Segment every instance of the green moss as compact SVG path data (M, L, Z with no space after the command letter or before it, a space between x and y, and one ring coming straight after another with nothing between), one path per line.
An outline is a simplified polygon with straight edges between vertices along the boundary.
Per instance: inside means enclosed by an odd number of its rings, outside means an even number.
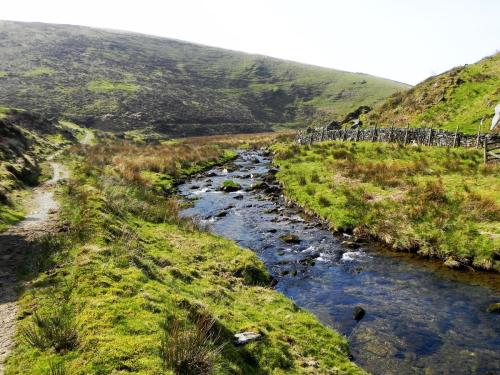
M73 309L78 327L79 344L76 349L58 354L29 347L18 335L16 348L8 360L7 374L38 374L47 371L50 362L62 360L69 374L102 374L126 372L140 374L164 374L158 352L160 341L160 323L168 316L180 316L190 327L198 316L208 316L215 319L220 341L226 343L218 358L217 374L300 374L304 373L327 374L332 373L353 374L364 373L349 361L346 338L323 326L313 315L300 309L281 294L268 287L269 277L262 262L249 250L238 247L235 243L198 230L188 221L179 220L169 206L164 206L165 200L152 192L126 184L113 176L110 168L99 169L80 158L74 160L73 180L63 190L63 218L73 230L57 235L59 239L50 243L63 244L49 254L58 266L30 275L32 281L20 300L20 326L28 324L34 311L48 311L61 300ZM242 331L260 332L265 338L242 347L232 345L232 335Z
M483 164L481 152L477 150L421 147L407 147L391 144L330 142L301 147L283 144L274 146L276 156L275 161L281 168L277 176L284 186L286 194L303 206L329 220L333 227L340 230L353 230L360 235L375 237L395 249L407 251L418 251L421 255L445 259L450 256L475 267L500 271L499 253L500 249L500 203L499 166Z
M6 77L8 73L4 71L0 71L0 78Z

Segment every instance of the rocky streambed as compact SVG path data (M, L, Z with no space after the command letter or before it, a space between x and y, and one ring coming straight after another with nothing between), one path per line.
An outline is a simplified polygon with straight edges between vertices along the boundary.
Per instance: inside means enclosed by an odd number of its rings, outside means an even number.
M500 315L487 312L487 307L499 300L499 275L466 276L405 256L373 250L369 244L360 243L348 236L334 236L321 222L314 219L304 219L297 208L287 207L272 177L276 171L272 168L270 158L260 151L243 151L233 163L215 168L180 185L180 193L193 204L181 212L185 216L195 217L212 231L256 252L277 281L275 288L293 300L300 306L312 312L324 323L343 333L348 337L353 358L361 367L375 374L491 374L500 372Z

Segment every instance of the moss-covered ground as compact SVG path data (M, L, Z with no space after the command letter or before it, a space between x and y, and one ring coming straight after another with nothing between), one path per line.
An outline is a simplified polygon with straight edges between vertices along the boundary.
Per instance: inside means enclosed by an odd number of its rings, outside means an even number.
M277 177L283 185L287 196L308 210L328 220L333 229L350 232L360 237L374 238L397 250L416 252L424 256L448 260L450 265L471 266L477 268L500 271L500 165L483 165L481 152L477 150L403 146L395 144L326 142L308 146L281 144L274 146L276 164L281 167Z
M195 223L177 218L177 201L164 192L160 195L148 179L130 179L122 165L131 165L131 160L119 156L99 155L110 150L98 145L75 150L72 162L72 179L58 189L62 205L61 217L65 231L42 240L22 271L27 286L21 296L18 343L8 362L7 374L41 374L50 373L85 374L172 374L172 368L164 367L160 355L162 332L161 323L175 316L182 321L186 336L193 330L198 318L204 316L215 320L213 346L224 345L220 352L215 350L215 361L210 371L217 374L322 374L363 373L348 358L346 338L324 326L312 315L300 309L292 302L270 287L271 280L262 263L253 252L197 228ZM64 306L78 332L77 345L65 350L35 348L26 343L23 327L29 327L36 312L40 316L52 315L56 306ZM174 162L161 171L156 164L141 163L145 170L168 174L172 180L207 166L205 156L216 162L229 154L224 147L193 141L194 145L174 143L162 146L171 150L184 151L176 155L186 163ZM232 335L243 330L262 334L262 338L244 346L234 346ZM148 151L142 151L143 162L147 162Z

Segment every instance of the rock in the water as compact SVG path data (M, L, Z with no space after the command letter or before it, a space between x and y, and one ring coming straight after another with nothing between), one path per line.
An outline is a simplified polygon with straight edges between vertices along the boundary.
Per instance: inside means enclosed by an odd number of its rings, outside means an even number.
M444 263L445 266L452 269L457 269L461 268L461 263L451 257L448 257Z
M234 199L241 200L245 197L241 194L237 194L239 195L236 195L232 198Z
M201 187L198 185L192 185L190 188L190 189L195 190L195 189L199 189Z
M287 243L291 243L296 244L300 243L301 241L297 235L293 234L287 234L280 237L281 240Z
M356 306L353 310L353 319L357 320L355 321L360 321L365 315L366 312L365 311L361 306Z
M221 190L225 192L232 192L237 191L241 189L241 185L231 180L225 180L221 186Z
M250 191L253 190L257 190L266 189L270 186L265 182L258 182L256 183L251 185L248 190Z
M348 248L353 249L358 249L360 246L361 245L353 241L342 241L342 245Z
M270 168L268 172L269 174L274 175L278 173L279 171L279 169L275 167L271 168Z
M235 339L235 344L238 346L244 345L250 342L258 339L262 337L262 335L258 333L250 332L241 332L243 333L238 333L234 335Z
M492 305L491 303L487 309L487 312L492 313L500 313L500 303L493 303Z
M267 231L270 233L276 233L277 231L277 229L273 228L272 228Z
M280 187L276 185L272 185L274 186L270 186L265 189L265 193L269 194L278 193L281 191Z
M228 212L229 211L223 211L219 212L216 216L217 217L223 217L227 216Z

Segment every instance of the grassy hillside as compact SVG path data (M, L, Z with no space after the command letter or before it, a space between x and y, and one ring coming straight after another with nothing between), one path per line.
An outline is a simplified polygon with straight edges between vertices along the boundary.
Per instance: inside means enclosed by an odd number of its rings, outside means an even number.
M486 118L483 128L484 132L489 128L494 112L495 105L500 102L500 52L476 63L455 68L447 72L428 79L407 91L394 94L367 115L368 122L384 126L429 126L452 130L459 126L459 130L466 133L475 133L482 118Z
M85 27L0 21L0 104L31 109L46 115L65 118L81 124L109 130L130 130L134 128L150 127L155 131L176 135L196 135L213 133L269 131L271 124L304 125L302 119L339 117L362 104L371 105L399 90L407 89L408 85L359 73L350 73L209 47L163 38L123 32L99 30Z
M365 373L349 361L346 338L323 326L317 319L271 288L269 276L254 252L198 229L194 222L177 218L177 202L155 186L161 175L168 182L230 157L228 148L250 141L258 148L265 139L252 137L230 145L227 139L197 139L185 142L169 142L151 151L150 147L125 144L103 144L72 151L72 179L60 189L65 230L41 240L30 255L23 273L27 287L22 296L16 349L9 359L6 374L204 374L360 374ZM244 331L261 333L263 338L243 346L233 345L233 334Z
M281 168L277 176L284 186L286 195L310 211L328 220L334 229L351 232L362 239L376 239L396 250L414 252L427 257L444 259L450 267L472 267L500 271L500 165L484 165L480 151L469 149L449 149L434 147L414 147L392 144L361 142L357 143L325 142L311 146L279 145L275 147L276 155L275 161Z
M41 161L50 154L61 147L76 142L78 136L83 133L77 126L67 123L60 123L49 120L39 115L26 111L0 107L0 231L22 218L22 210L19 205L19 194L25 187L37 185L40 179L44 177Z

